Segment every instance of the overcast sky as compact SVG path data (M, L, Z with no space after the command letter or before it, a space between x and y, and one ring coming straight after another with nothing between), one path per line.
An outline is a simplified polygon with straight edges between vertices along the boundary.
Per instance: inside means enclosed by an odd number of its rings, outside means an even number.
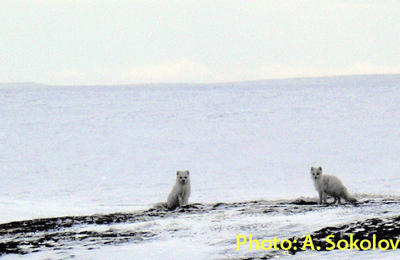
M360 74L400 73L400 1L378 0L349 1L341 0L298 0L294 1L264 0L111 0L0 0L0 83L21 82L34 82L54 85L99 84L125 84L171 82L203 83L281 78Z

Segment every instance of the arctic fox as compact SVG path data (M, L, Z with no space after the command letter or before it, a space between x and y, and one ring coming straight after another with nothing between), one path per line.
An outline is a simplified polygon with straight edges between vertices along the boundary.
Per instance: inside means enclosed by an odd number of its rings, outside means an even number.
M319 202L321 205L323 200L327 204L327 194L335 198L333 204L335 204L337 200L340 205L341 201L341 197L342 198L349 202L358 202L354 197L350 195L347 189L343 184L340 179L335 176L331 175L322 175L322 167L311 167L311 176L313 180L315 188L319 194Z
M188 204L188 199L190 195L191 190L190 185L190 179L189 172L190 171L187 170L183 171L177 171L176 174L176 182L173 188L168 197L166 205L168 209L173 209L179 206L182 206Z

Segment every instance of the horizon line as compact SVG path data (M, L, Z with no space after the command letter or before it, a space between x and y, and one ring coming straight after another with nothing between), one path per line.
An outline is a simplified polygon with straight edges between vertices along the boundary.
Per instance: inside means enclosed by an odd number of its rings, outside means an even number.
M285 81L300 80L323 79L341 78L362 77L366 77L389 76L400 76L400 73L381 73L379 74L358 74L342 75L320 76L289 77L285 78L279 78L247 80L229 81L224 81L207 83L199 82L201 83L187 82L162 82L140 83L130 83L108 84L73 84L69 85L57 84L52 84L40 83L32 81L20 82L4 82L0 83L0 87L3 87L7 85L30 85L40 87L104 87L112 87L145 86L178 85L200 85L204 86L223 85L234 84L232 85L256 82L270 82Z

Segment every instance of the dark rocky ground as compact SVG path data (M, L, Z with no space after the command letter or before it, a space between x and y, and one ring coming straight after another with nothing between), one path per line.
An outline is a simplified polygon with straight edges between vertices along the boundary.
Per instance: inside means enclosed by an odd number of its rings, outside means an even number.
M85 248L89 250L99 248L105 245L127 243L140 243L144 240L155 239L158 234L146 230L120 228L119 224L142 223L148 222L161 218L176 218L184 214L192 215L197 214L204 215L216 211L234 210L238 214L255 213L269 215L278 213L288 215L321 210L331 207L365 207L378 204L392 204L399 205L400 201L394 200L366 200L357 204L330 205L318 205L314 202L300 199L292 202L257 201L233 203L201 204L192 204L172 210L157 208L129 213L120 213L85 216L70 216L19 221L0 224L0 255L11 254L17 254L21 255L46 250L68 250L78 247ZM330 235L335 236L331 239L335 244L340 240L345 240L350 243L350 235L359 240L367 239L372 241L375 234L375 240L388 239L397 240L400 236L400 215L396 216L384 217L366 219L337 226L327 227L315 231L310 234L312 238L313 246L322 250L328 250L333 246L325 240ZM286 238L292 242L293 248L284 252L291 254L302 253L302 249L311 250L311 246L307 244L307 236L303 235ZM241 258L244 259L268 259L280 254L279 250L267 252L264 256L256 258ZM90 227L101 227L100 229L90 230Z

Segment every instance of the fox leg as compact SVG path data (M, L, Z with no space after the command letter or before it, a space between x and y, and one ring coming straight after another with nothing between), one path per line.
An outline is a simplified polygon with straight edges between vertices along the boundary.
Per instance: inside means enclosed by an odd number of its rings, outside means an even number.
M326 205L327 202L327 195L324 191L323 193L323 200Z
M185 205L183 204L184 202L184 200L180 194L178 197L179 202L179 206Z
M321 191L319 191L319 204L322 204L323 194L323 192Z

